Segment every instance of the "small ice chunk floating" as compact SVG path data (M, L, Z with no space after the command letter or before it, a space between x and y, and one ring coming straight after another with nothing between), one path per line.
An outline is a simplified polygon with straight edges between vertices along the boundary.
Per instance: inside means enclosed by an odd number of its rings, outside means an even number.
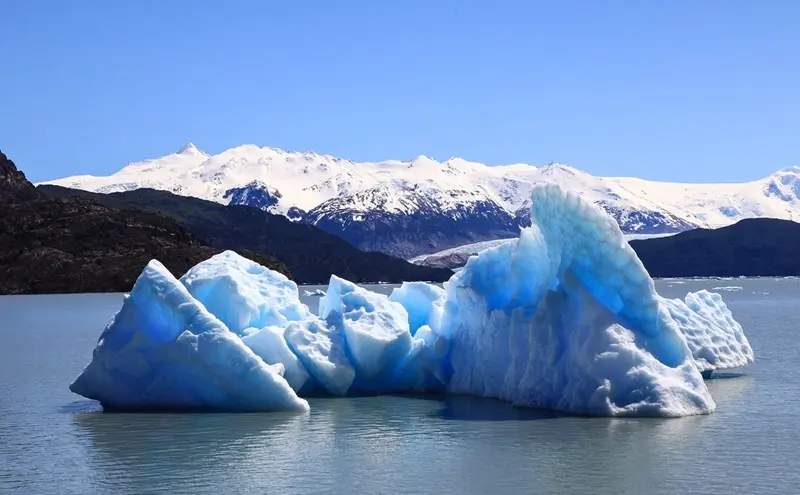
M386 297L333 275L315 316L300 300L295 282L229 250L194 266L178 281L155 259L146 266L121 308L102 333L89 364L70 386L71 391L116 409L214 409L236 411L308 411L307 396L418 392L453 393L501 399L517 405L599 416L649 416L672 417L712 413L716 406L702 378L710 371L746 365L755 359L748 340L719 295L703 291L688 294L684 301L663 299L655 291L653 282L612 218L579 196L550 185L536 187L532 194L532 227L523 230L519 238L476 255L442 287L419 282L405 283Z

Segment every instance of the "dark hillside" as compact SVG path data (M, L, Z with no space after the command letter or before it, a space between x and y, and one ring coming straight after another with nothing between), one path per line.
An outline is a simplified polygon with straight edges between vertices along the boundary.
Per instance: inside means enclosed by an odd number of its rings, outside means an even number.
M245 250L268 254L280 260L292 274L294 280L299 283L327 283L332 273L355 282L398 282L414 280L445 281L453 275L451 270L418 266L382 253L361 251L335 235L329 234L313 226L294 223L285 217L268 213L248 206L226 206L212 202L151 189L142 189L106 195L53 186L39 186L37 190L54 197L85 197L116 209L138 209L162 213L176 220L196 236L216 248L240 251Z
M170 217L157 213L141 211L121 211L87 198L73 197L50 197L39 192L4 154L0 153L0 294L103 292L129 291L145 264L155 257L178 277L195 264L221 251L201 241ZM270 267L289 274L285 267L273 257L247 252L242 254Z
M629 242L652 277L706 277L767 276L789 276L800 275L800 224L793 221L764 218L742 220L733 225L716 229L696 229L667 237L633 241Z

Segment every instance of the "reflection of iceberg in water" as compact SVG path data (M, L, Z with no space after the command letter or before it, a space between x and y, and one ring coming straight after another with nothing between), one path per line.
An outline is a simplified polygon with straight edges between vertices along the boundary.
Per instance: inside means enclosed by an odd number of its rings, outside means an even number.
M315 316L299 301L297 286L287 278L228 251L197 265L178 281L156 260L147 265L121 310L103 333L89 365L70 387L75 392L117 408L217 408L235 410L308 410L307 402L299 397L323 393L335 395L414 392L447 392L500 399L517 405L592 415L681 416L713 412L715 405L700 372L735 367L752 362L753 353L742 330L718 295L702 291L671 301L657 295L652 281L613 220L597 207L552 185L534 188L531 226L517 239L476 255L442 288L423 283L406 283L387 297L333 276Z
M98 493L114 492L120 488L107 485L110 480L129 491L134 486L137 493L150 493L160 490L166 480L179 483L185 491L200 493L209 486L221 486L225 479L211 483L208 478L236 476L236 469L209 469L209 462L259 471L258 464L263 465L265 456L300 442L308 423L308 416L284 413L264 414L169 414L86 413L73 415L73 423L78 437L88 439L91 445L86 451L83 462L95 475L97 487L86 487L87 492Z
M429 401L438 405L429 415L433 417L446 420L467 421L519 422L546 420L571 417L564 413L545 409L525 408L520 408L499 400L452 394L429 394L408 396L412 399Z

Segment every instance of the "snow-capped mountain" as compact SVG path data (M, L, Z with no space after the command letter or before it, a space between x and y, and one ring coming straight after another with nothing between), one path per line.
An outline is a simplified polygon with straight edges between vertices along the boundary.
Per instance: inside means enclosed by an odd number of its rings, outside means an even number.
M409 253L434 250L439 246L470 243L488 238L502 238L518 235L519 224L508 211L500 206L488 195L480 191L464 189L441 190L435 187L402 181L391 180L372 187L329 199L308 212L303 220L328 232L335 233L351 243L365 250L386 252L404 258Z
M669 233L696 227L720 227L744 218L771 217L800 221L800 167L787 168L760 180L746 183L692 184L653 182L640 179L596 177L560 163L540 167L522 164L491 166L454 158L441 163L423 155L408 161L358 162L310 152L289 152L274 148L242 145L211 156L189 144L168 156L130 164L107 177L74 176L45 183L106 193L149 187L227 204L248 205L314 225L342 237L364 250L378 250L406 258L438 251L462 244L515 236L520 226L529 223L530 193L534 183L556 183L581 193L608 211L627 233Z

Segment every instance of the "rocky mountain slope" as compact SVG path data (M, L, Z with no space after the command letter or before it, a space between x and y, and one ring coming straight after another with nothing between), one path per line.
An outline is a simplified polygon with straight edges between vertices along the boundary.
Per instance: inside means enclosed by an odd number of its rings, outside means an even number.
M103 193L119 192L142 188L151 188L226 204L247 205L289 217L292 221L314 225L343 238L359 248L380 251L407 258L469 243L515 236L520 226L529 225L530 191L536 183L556 183L583 194L611 214L626 233L672 233L694 228L712 228L731 224L745 218L763 217L800 220L800 167L781 170L761 180L746 183L688 184L653 182L632 178L598 178L562 164L539 167L521 164L490 166L455 158L441 163L422 155L409 161L358 162L309 152L289 152L273 148L244 145L213 155L206 154L190 144L167 156L130 164L108 177L73 176L48 183Z

